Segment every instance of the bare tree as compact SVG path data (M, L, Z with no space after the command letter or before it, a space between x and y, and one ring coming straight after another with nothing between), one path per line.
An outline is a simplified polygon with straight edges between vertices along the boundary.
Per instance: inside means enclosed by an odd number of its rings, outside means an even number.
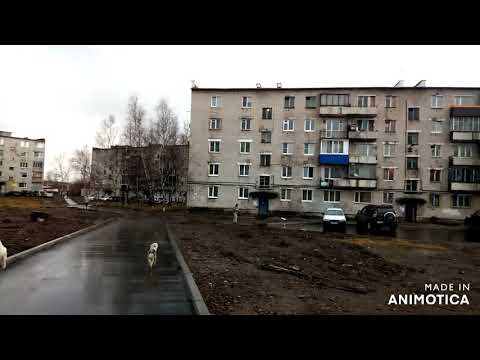
M87 144L83 148L75 150L74 154L70 160L71 168L75 171L80 175L80 179L84 187L88 186L90 182L91 164L91 153Z
M143 107L139 102L138 96L131 96L129 100L127 112L126 124L123 133L123 139L125 144L134 147L139 147L145 145L145 130L144 126L145 118L145 111Z
M62 183L62 190L64 193L66 184L69 182L70 178L71 171L71 167L66 157L65 153L62 153L54 158L54 170L49 172L47 175L47 180L49 176L55 181Z
M114 115L109 115L108 118L102 120L101 125L100 123L100 128L97 132L95 137L96 145L101 148L109 148L115 144L118 134L118 129L116 126L116 121Z
M185 145L189 144L191 133L191 123L190 119L186 119L183 125L183 129L180 135L179 135L177 143L180 145Z
M178 132L178 119L176 115L166 99L162 98L154 108L155 112L155 118L151 121L150 136L150 143L163 146L176 144L177 140Z

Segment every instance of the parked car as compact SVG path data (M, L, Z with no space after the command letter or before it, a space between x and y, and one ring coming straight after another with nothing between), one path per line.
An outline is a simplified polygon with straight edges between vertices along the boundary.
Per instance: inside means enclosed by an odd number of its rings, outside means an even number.
M323 216L323 231L329 231L333 229L337 229L342 232L346 233L346 218L344 212L341 208L328 208Z
M465 226L465 240L468 241L473 241L477 242L480 241L480 235L479 237L480 229L480 210L477 210L471 215L465 218L464 222Z
M357 233L363 234L362 233L386 231L395 236L398 223L396 214L392 205L367 205L356 214L356 227Z
M22 193L19 191L10 191L4 194L7 196L22 196Z
M40 196L49 198L53 198L53 193L51 193L41 190L40 192Z
M112 201L112 197L107 195L100 197L99 200L104 201Z
M41 195L39 190L35 190L31 192L31 196L34 197L40 197Z
M88 196L85 197L86 201L95 201L96 199L96 197L92 195Z

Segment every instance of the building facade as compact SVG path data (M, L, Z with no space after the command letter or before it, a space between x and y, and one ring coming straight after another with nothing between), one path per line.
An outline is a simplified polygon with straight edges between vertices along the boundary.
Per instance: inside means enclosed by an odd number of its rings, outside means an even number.
M117 196L122 196L122 186L127 189L130 196L134 194L146 195L150 188L155 195L174 202L186 202L188 160L188 145L171 145L165 146L152 145L144 147L114 146L108 149L92 148L92 161L91 176L92 188L98 195L109 194Z
M192 88L191 133L188 180L189 187L187 204L191 207L232 208L238 202L240 209L263 212L279 211L320 214L330 207L342 207L347 214L353 215L366 204L393 204L397 211L408 220L431 217L461 219L480 208L480 88L426 87L423 81L413 87L403 87L400 83L393 87L337 88L280 88L212 89Z
M43 186L45 147L45 139L34 139L13 137L11 132L0 131L0 193L15 191L27 191L42 190Z

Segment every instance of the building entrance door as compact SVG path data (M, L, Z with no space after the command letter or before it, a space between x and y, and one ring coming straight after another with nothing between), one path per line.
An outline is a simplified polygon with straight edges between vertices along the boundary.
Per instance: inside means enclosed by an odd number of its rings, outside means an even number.
M410 222L416 222L417 212L417 203L409 202L408 201L405 205L405 221Z
M260 196L258 199L258 215L263 218L266 217L268 217L269 207L269 200L268 198L264 196Z

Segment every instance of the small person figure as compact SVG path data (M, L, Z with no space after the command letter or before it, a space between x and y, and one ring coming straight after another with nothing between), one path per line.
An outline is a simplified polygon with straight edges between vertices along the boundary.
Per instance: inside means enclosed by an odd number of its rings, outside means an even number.
M233 222L235 225L238 221L238 219L239 211L238 204L235 204L235 206L233 210Z

